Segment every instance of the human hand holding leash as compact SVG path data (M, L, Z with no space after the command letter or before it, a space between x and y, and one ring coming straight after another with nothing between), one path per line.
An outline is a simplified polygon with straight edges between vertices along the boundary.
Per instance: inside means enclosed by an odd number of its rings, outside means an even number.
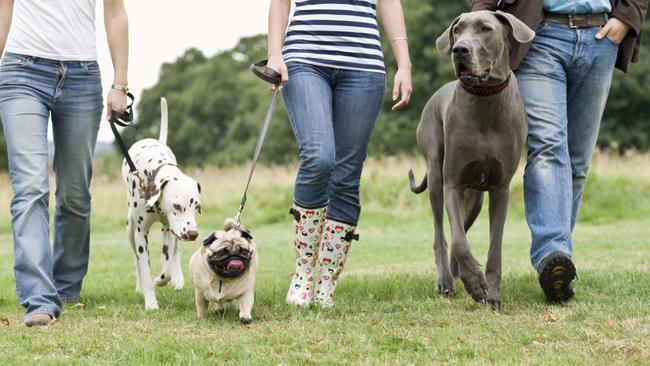
M114 89L112 88L109 93L107 97L107 106L106 110L107 110L106 118L109 122L114 111L120 113L126 112L127 104L127 94L125 91Z
M607 22L596 35L596 39L602 39L607 36L610 40L616 44L620 44L623 40L627 34L630 28L628 24L616 18L612 17Z
M288 71L285 63L281 55L279 56L273 56L269 58L266 67L267 67L275 71L281 75L281 80L279 86L280 90L285 86L288 80ZM269 90L275 91L276 85L272 83L269 83Z

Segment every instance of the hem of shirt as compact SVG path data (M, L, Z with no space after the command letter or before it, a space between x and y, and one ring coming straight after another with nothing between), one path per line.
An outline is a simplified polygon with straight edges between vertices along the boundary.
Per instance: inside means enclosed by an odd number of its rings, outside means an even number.
M72 56L57 54L50 54L45 52L41 52L32 50L26 50L9 46L5 47L5 52L46 59L58 61L68 61L66 62L75 61L86 62L97 61L97 54L89 55L76 55Z
M304 63L319 66L331 68L336 69L340 69L358 71L372 72L377 73L386 74L385 68L384 70L369 69L353 67L349 66L341 66L328 64L320 62L302 58L293 58L285 62L289 63L291 62Z

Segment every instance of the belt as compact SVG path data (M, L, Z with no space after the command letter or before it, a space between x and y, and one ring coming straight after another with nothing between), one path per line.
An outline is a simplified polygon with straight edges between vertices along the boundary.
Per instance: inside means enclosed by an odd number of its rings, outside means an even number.
M556 23L564 24L569 26L569 28L580 28L602 26L606 24L608 19L608 13L588 14L571 14L549 13L544 13L543 18L546 21Z

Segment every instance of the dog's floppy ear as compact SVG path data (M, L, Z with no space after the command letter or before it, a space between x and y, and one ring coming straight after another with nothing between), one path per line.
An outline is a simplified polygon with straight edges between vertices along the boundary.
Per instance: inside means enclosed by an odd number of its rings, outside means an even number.
M440 35L436 41L436 48L439 54L443 55L448 54L450 50L453 43L453 36L452 32L453 28L458 22L461 18L462 14L454 19L450 26Z
M245 240L251 241L253 238L250 232L247 230L241 228L238 230L240 233L242 238L247 239Z
M215 232L212 232L209 236L204 239L203 244L204 246L208 246L209 245L217 239L216 234Z
M148 183L145 189L145 206L149 208L153 207L160 197L162 191L169 180L167 179L163 179L159 181L153 180Z
M531 29L524 23L513 15L499 10L495 12L495 16L505 25L510 29L513 37L517 42L522 43L527 43L532 41L535 36L535 32Z

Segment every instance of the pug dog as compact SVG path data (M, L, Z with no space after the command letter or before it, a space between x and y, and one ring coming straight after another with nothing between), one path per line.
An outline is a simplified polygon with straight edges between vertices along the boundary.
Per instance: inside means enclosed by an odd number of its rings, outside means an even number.
M235 220L227 219L224 225L224 230L211 233L203 242L203 246L196 251L190 259L189 268L190 277L195 289L195 299L198 319L207 319L208 301L214 302L216 312L223 312L225 302L238 299L240 323L249 324L253 321L251 313L254 301L254 292L258 262L256 246L249 231L239 226Z

